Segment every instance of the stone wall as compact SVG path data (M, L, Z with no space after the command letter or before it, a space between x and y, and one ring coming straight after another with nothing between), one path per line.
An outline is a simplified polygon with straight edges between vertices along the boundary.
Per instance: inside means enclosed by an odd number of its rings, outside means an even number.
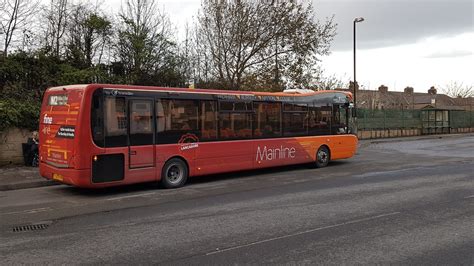
M3 166L11 164L24 164L22 149L22 143L26 143L28 138L31 136L31 132L27 130L23 130L15 128L0 132L0 166Z
M421 134L421 129L388 129L384 130L359 130L357 135L359 139L368 139L389 138L399 137L420 136ZM474 132L474 128L451 128L450 134L470 133Z
M359 130L357 135L359 139L370 139L385 138L404 137L413 136L417 136L421 135L421 130L419 129L387 129L383 130Z
M453 134L460 133L472 133L474 132L474 128L453 128L455 129L451 129L451 133L455 133Z

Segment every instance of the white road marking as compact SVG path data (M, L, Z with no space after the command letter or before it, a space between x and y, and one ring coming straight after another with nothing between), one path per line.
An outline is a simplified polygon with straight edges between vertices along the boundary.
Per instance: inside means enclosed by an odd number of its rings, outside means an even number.
M321 227L304 231L287 235L271 238L242 245L223 249L218 249L217 247L216 251L206 253L206 255L211 255L224 252L242 248L260 244L277 240L292 237L309 233L323 230L342 226L371 220L378 219L384 217L400 214L400 212L391 212L393 213L388 213L370 217L359 219L337 224Z
M119 200L129 198L140 197L144 196L153 195L157 193L155 192L149 192L151 193L146 193L130 195L126 196L116 197L105 199L109 201L115 200Z
M53 209L49 207L44 207L46 208L40 208L28 210L19 211L4 213L0 213L0 215L6 215L17 214L21 214L25 213L29 214L48 211L54 210Z
M474 198L474 195L472 195L470 196L464 197L464 199Z

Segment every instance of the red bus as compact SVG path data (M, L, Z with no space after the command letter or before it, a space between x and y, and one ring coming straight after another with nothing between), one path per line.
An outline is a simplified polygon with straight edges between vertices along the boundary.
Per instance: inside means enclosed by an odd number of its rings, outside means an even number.
M103 187L153 181L159 181L166 188L182 187L189 177L219 173L312 162L318 167L324 167L332 160L350 158L355 154L358 140L348 129L352 96L349 92L333 91L324 91L300 94L251 92L97 84L87 85L74 85L49 88L45 93L42 105L40 121L40 174L45 178L80 187Z

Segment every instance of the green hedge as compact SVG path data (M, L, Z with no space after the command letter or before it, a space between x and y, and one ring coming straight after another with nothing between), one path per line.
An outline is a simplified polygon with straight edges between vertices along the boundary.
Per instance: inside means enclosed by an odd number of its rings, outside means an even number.
M0 99L0 131L13 127L32 130L38 130L38 126L40 111L40 102L11 99Z

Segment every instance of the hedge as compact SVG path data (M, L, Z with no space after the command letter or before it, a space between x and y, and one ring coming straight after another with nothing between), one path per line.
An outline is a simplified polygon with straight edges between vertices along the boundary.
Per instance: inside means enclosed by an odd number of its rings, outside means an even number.
M38 126L40 111L40 102L20 100L14 99L0 99L0 131L6 130L6 129L14 127L25 129L34 130L38 130Z

